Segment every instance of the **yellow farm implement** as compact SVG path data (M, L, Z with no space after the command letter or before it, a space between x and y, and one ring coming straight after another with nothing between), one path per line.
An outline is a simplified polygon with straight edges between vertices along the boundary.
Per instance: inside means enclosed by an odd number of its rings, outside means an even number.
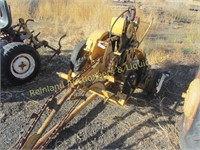
M75 48L72 54L70 62L70 68L71 68L67 74L59 72L58 75L69 83L67 86L48 99L39 112L32 115L33 121L27 132L21 137L19 141L14 147L18 149L44 149L58 132L82 110L98 96L102 98L107 102L110 102L121 106L125 105L126 101L130 98L132 93L138 88L142 89L144 92L157 94L160 90L163 82L167 75L163 73L149 73L145 52L138 47L142 41L138 41L136 34L138 30L140 21L136 17L136 8L130 8L123 12L119 17L113 18L110 31L106 31L98 30L92 33L87 40L79 43ZM67 114L52 128L46 132L46 131L56 114L64 103L71 100L75 102ZM36 132L32 133L38 122L43 114L48 108L51 112ZM66 93L61 98L57 100L58 95L62 92ZM145 36L152 23L149 26L143 37ZM85 100L84 98L87 93L87 97Z

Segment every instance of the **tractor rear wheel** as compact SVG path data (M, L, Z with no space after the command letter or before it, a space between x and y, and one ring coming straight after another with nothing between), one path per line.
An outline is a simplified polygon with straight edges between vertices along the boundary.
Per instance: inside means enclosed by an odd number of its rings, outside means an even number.
M19 42L12 42L14 43L10 43L2 47L3 50L1 56L1 68L2 82L8 84L6 83L10 83L16 85L22 84L31 80L34 78L35 78L39 71L40 65L40 57L37 51L32 47L23 43Z

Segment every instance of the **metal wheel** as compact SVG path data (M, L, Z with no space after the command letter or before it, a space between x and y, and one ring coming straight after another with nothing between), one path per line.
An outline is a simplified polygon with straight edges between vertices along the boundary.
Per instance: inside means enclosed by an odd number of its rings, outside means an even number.
M24 79L31 75L34 71L36 66L36 63L33 57L29 54L23 53L24 54L20 54L16 56L13 60L10 65L10 69L13 75L17 78Z

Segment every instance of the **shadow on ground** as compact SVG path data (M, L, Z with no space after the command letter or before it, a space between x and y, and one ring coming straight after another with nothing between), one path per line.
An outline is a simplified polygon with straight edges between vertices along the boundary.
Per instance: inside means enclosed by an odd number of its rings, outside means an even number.
M171 72L170 77L166 79L164 85L160 94L156 97L139 94L133 94L133 98L128 101L128 107L127 111L122 108L117 108L117 106L112 107L102 102L98 103L88 112L84 115L79 116L77 122L72 124L63 130L58 135L49 145L50 149L59 147L64 148L67 146L62 147L62 144L71 139L75 140L81 131L86 129L89 124L92 131L94 132L85 135L78 141L73 142L66 148L70 149L86 148L91 142L94 148L113 149L115 148L122 149L131 149L136 146L136 147L142 142L149 138L156 139L158 134L156 129L160 128L163 126L175 126L175 121L174 116L179 116L183 113L181 109L183 104L182 93L186 91L190 83L193 79L198 68L197 66L175 65L170 65L172 66L160 69L157 69L161 71L166 70ZM42 66L41 71L35 80L22 86L6 87L2 88L1 98L2 104L5 103L20 102L19 110L22 110L24 106L22 103L25 101L38 101L43 100L55 92L43 93L37 96L30 96L30 90L34 90L48 86L56 85L61 83L61 79L56 74L56 72L67 72L69 69L69 63L70 55L61 56L56 56L51 63L45 61L51 56L42 56ZM96 127L95 120L99 118L99 115L106 116L115 115L110 123L105 122L106 125L101 127ZM119 124L126 122L127 120L129 125L127 132L120 132ZM135 123L134 122L138 115L146 117ZM138 135L143 128L147 128L142 135ZM173 148L180 149L179 145L176 143ZM130 139L134 141L126 143ZM164 147L165 147L170 143L166 143ZM107 140L102 142L102 139L106 139ZM134 118L131 120L128 118Z
M49 60L51 56L52 55L42 55L41 58L41 68L39 73L37 77L32 81L22 85L16 86L12 86L2 85L1 94L1 102L5 103L8 102L22 102L20 101L42 100L47 97L52 95L57 90L62 86L63 86L62 81L61 77L60 79L56 73L57 72L63 72L67 73L69 69L69 64L70 56L69 54L64 56L65 55L55 56L50 62ZM40 90L44 88L48 89L46 90ZM35 92L40 89L38 93Z
M116 148L121 149L121 148L130 149L132 148L142 141L156 134L156 130L151 130L146 133L142 136L138 138L131 144L125 145L126 140L133 137L137 134L139 130L145 127L150 128L161 128L159 127L171 125L175 126L175 122L173 118L175 116L180 116L182 113L183 98L181 97L182 93L186 91L190 83L193 79L198 68L197 66L173 65L162 69L157 69L161 71L166 70L171 72L170 78L167 78L165 82L161 92L158 97L142 95L143 94L133 94L133 99L129 100L127 104L129 108L127 112L122 116L117 116L110 125L102 129L97 130L93 135L87 135L87 138L78 143L75 143L68 148L71 149L76 149L85 147L88 143L92 143L92 141L96 141L106 134L109 130L113 130L113 134L115 134L113 129L118 126L119 122L124 121L132 115L136 113L143 116L151 114L151 116L147 119L142 121L138 124L129 130L128 133L120 135L117 139L110 140L111 142L99 148L108 149L112 149ZM61 143L69 139L73 136L77 134L84 128L94 120L98 118L98 114L102 113L106 107L105 103L100 102L84 117L82 118L76 123L62 131L50 144L48 148L55 148L59 145L57 141ZM175 145L174 148L180 149L179 145ZM166 118L163 120L159 118L164 117ZM148 108L146 112L142 111Z

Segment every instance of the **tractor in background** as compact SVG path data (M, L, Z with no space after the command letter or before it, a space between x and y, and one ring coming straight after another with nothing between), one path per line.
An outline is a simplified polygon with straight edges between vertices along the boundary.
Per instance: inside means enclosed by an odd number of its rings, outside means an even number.
M12 25L12 20L11 11L9 6L6 1L7 0L0 0L0 42L1 64L1 83L6 84L22 84L32 80L36 77L39 71L40 67L40 56L37 50L38 49L42 47L46 47L54 51L55 52L53 56L51 58L61 52L61 39L66 36L65 35L60 38L59 43L59 48L57 49L54 48L49 45L47 41L43 40L42 41L38 39L39 33L37 35L33 35L34 31L30 31L27 25L30 21L31 22L35 21L31 19L25 20L21 18L19 19L19 23L16 25Z

